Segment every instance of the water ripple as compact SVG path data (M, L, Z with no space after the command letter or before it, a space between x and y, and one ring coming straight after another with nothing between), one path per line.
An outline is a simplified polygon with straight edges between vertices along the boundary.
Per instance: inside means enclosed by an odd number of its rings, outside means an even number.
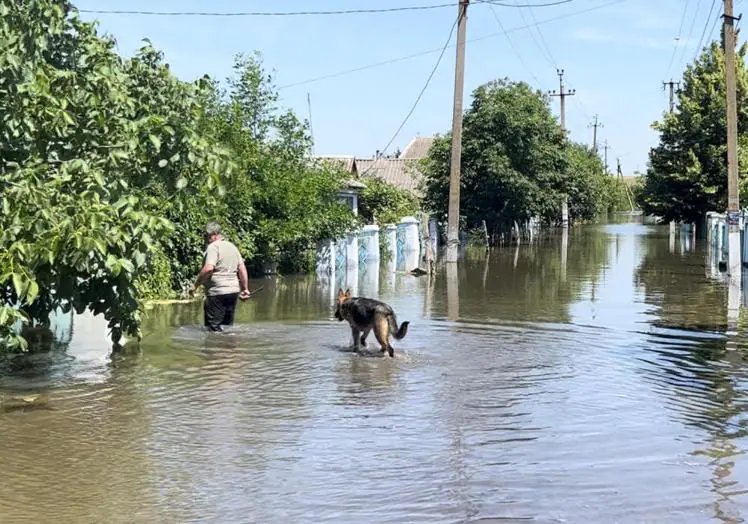
M742 349L746 337L726 334L719 314L725 299L723 284L705 280L701 253L669 248L667 234L655 226L622 225L573 229L562 272L558 237L541 238L531 246L467 255L458 272L457 304L442 270L433 282L401 275L380 284L381 294L411 326L407 338L394 342L396 358L382 357L373 341L369 357L350 353L349 327L332 319L328 288L308 280L263 281L267 291L239 309L235 329L222 337L199 330L200 306L179 306L152 314L154 325L139 354L109 359L102 343L89 336L95 325L76 325L79 338L66 353L0 361L0 434L5 450L0 459L0 513L2 522L419 522L742 522L747 501L748 371Z

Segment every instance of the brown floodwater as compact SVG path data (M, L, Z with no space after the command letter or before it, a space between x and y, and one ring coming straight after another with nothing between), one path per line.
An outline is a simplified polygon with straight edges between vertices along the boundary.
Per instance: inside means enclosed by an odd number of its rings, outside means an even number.
M396 359L362 356L349 353L350 329L332 318L331 287L310 277L252 281L265 289L240 307L233 332L221 336L201 331L201 306L184 304L150 310L141 353L111 357L100 320L85 315L73 318L69 347L51 354L5 360L0 363L0 523L135 523L236 522L263 523L650 522L654 523L743 522L748 516L746 332L741 322L735 332L726 330L727 285L711 275L702 239L669 238L668 229L625 218L611 224L573 228L563 250L561 236L545 236L532 245L466 253L454 275L441 265L436 278L363 274L359 290L386 300L411 327L405 339L395 342Z

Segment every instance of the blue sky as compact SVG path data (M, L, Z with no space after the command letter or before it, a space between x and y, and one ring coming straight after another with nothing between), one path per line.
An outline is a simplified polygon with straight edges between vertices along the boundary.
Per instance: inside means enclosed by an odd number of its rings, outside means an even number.
M188 81L206 73L223 80L230 73L234 54L261 50L266 67L275 70L283 106L294 109L301 118L307 117L307 92L310 96L316 154L370 156L386 145L410 109L439 55L458 11L456 7L398 13L278 17L143 16L83 13L83 18L100 20L100 30L116 37L121 54L130 56L147 36L164 53L175 74ZM720 30L713 23L723 3L716 0L711 18L707 18L713 0L574 0L562 6L523 8L471 4L469 11L466 54L465 107L469 105L473 88L498 76L525 81L543 90L558 89L557 67L565 69L565 85L576 90L576 95L567 99L567 126L573 140L592 143L592 116L597 113L603 125L598 131L599 143L608 140L611 170L619 156L625 176L646 168L648 150L658 139L649 126L667 109L667 95L661 87L664 80L679 80L685 65L693 60L702 33L717 39ZM452 3L448 0L212 0L77 0L78 9L236 12L361 9ZM389 150L404 146L415 136L448 132L451 124L455 53L454 38L419 105ZM310 80L428 51L434 52L318 81ZM543 3L547 0L503 0L507 3ZM553 112L558 115L558 99L553 99ZM738 0L736 15L744 3Z

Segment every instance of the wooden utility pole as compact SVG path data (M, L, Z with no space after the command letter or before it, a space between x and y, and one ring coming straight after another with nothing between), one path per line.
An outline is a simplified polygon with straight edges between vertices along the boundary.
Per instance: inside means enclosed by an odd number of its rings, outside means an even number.
M558 69L557 73L559 77L560 85L559 93L554 90L550 91L550 96L556 96L560 98L560 124L563 130L566 131L565 120L565 99L567 96L571 96L575 95L575 90L566 91L563 81L564 71L563 69Z
M454 93L451 147L450 181L449 190L446 262L457 262L459 242L460 185L461 173L461 149L464 81L465 45L466 35L467 11L470 0L458 0L458 19Z
M609 147L607 139L606 139L603 146L604 151L604 155L605 173L607 174L609 173L608 160L608 150L611 148Z
M564 69L557 69L557 73L560 81L560 88L558 93L554 90L550 92L550 96L558 96L560 100L560 125L564 132L566 131L565 120L565 98L568 96L573 96L576 90L566 91L563 81ZM567 228L569 223L568 210L568 196L564 195L562 203L562 227Z
M312 154L314 154L314 147L315 143L314 138L314 134L312 122L312 118L311 99L310 94L311 93L307 92L307 96L308 114L309 119L310 133L312 140Z
M663 90L669 86L669 112L673 113L674 107L674 99L675 87L680 87L680 82L674 82L671 78L671 81L667 82L663 82Z
M633 201L629 192L629 189L624 180L620 162L620 156L615 160L617 160L617 177L620 183L623 184L624 190L626 194L630 204L631 211L634 211Z
M726 93L727 119L727 170L728 202L727 211L728 233L728 256L729 272L731 276L741 275L740 228L740 214L738 176L736 86L736 65L735 60L736 38L734 23L736 19L733 15L733 0L724 0L724 12L723 16Z
M598 127L604 127L603 124L598 122L598 115L596 114L592 123L587 126L593 128L593 150L596 155L598 151L597 146L597 131Z

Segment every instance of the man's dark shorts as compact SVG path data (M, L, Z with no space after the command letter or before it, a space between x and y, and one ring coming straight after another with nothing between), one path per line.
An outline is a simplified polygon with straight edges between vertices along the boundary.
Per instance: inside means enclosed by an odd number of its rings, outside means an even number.
M238 293L228 293L230 294L213 295L206 296L204 307L204 318L205 326L212 331L223 331L222 325L232 325L234 320L234 315L239 295Z

